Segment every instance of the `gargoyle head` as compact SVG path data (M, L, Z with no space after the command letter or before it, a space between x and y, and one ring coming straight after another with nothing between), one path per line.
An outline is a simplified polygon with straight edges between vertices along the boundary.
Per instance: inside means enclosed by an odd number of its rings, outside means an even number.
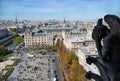
M120 29L120 18L115 15L113 15L107 14L109 15L105 15L104 18L105 21L109 26L112 32L116 31Z

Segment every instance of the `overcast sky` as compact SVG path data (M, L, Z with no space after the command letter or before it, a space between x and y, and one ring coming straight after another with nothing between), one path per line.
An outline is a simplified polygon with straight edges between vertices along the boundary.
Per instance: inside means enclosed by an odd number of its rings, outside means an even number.
M120 0L0 0L0 20L14 20L16 15L18 16L18 19L23 20L23 19L32 20L41 20L56 19L63 20L64 18L64 17L68 20L94 20L104 16L104 15L109 14L114 14L118 16L120 16L120 8L119 6Z

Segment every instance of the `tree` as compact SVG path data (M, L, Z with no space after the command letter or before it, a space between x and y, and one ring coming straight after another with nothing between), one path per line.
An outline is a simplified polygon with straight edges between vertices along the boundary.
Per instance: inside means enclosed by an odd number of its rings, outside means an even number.
M48 23L43 24L45 25L46 28L48 25Z
M65 79L69 81L69 79L72 81L86 81L85 75L86 71L84 69L79 63L78 58L76 56L74 51L71 51L67 49L63 43L63 41L57 40L57 46L56 44L57 48L57 51L60 57L60 60L61 66L64 68L62 69L64 74L70 74L66 76Z
M4 55L6 52L5 46L0 46L0 55Z
M5 48L7 47L4 46L0 46L0 61L2 61L4 56L8 53L10 52Z
M57 25L58 23L59 22L54 22L54 25Z
M3 55L0 55L0 63L3 59Z
M35 28L35 26L31 26L30 30L33 31Z
M13 41L16 45L22 42L23 40L24 39L20 36L19 36L15 37L15 39Z
M15 32L16 30L16 28L9 28L10 32Z

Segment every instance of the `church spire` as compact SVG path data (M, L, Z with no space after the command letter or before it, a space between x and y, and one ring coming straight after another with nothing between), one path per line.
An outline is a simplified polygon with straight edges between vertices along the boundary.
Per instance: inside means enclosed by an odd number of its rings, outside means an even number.
M66 20L64 16L64 23L66 23Z
M15 22L18 23L17 16L16 14L16 17Z

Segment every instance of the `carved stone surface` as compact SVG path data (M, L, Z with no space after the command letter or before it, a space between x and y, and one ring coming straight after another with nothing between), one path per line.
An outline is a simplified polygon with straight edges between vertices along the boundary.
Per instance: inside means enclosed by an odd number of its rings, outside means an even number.
M104 18L105 22L109 25L110 29L109 29L104 25L102 23L102 19L99 19L97 24L94 28L92 33L92 37L95 41L96 43L96 47L98 51L99 57L94 58L92 57L87 57L86 59L88 64L92 64L93 63L97 66L99 70L101 75L100 76L91 72L87 72L86 75L87 78L89 79L93 78L96 81L120 81L120 18L114 15L106 15ZM101 45L101 41L103 38L103 46Z
M102 24L102 20L103 22L102 18L100 18L97 23L97 24L94 28L92 34L92 38L95 40L96 46L98 50L98 53L101 57L102 55L101 56L102 52L101 50L102 50L101 40L105 37L110 33L110 31L106 26Z

